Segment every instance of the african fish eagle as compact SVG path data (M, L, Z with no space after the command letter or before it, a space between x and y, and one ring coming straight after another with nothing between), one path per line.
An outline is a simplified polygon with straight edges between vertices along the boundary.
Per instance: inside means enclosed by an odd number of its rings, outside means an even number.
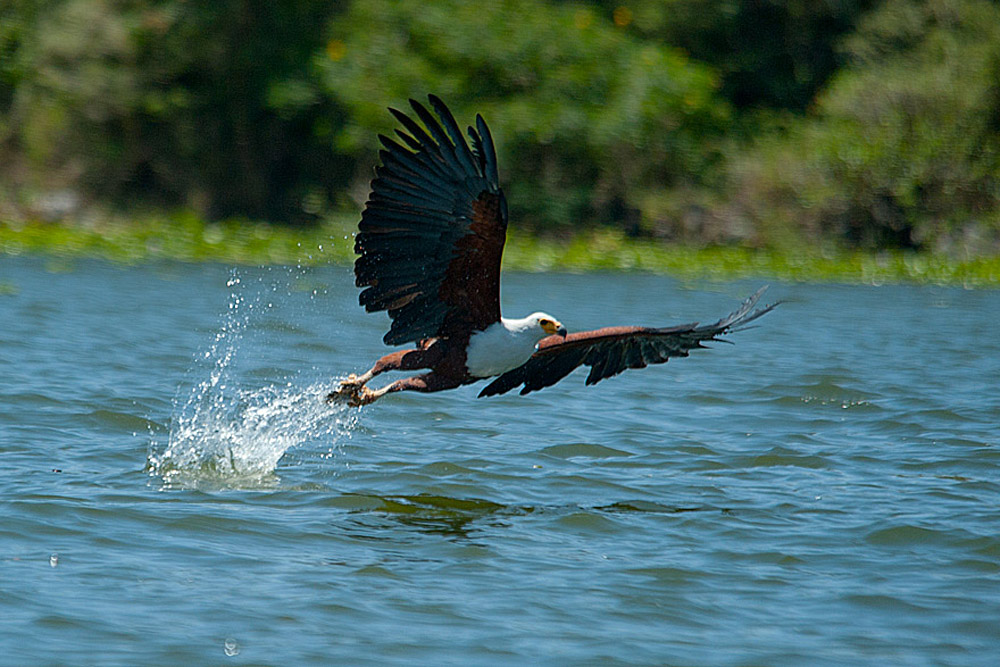
M688 324L663 328L620 326L569 334L556 318L540 311L518 320L500 316L500 269L508 219L506 200L499 185L497 158L491 134L481 115L467 131L472 146L467 143L452 113L440 99L430 94L428 100L438 119L414 99L409 102L422 124L396 109L388 109L405 129L395 131L401 142L380 134L383 149L356 237L355 285L363 288L359 302L370 312L387 311L393 323L383 339L388 346L413 342L417 347L384 355L363 375L351 375L326 399L360 407L389 393L402 391L437 392L495 377L478 396L500 395L522 384L521 395L553 385L581 365L589 365L588 386L623 371L677 358L764 315L778 304L756 308L762 289L747 299L735 312L710 325ZM375 391L366 383L385 371L428 369L429 372L395 381Z

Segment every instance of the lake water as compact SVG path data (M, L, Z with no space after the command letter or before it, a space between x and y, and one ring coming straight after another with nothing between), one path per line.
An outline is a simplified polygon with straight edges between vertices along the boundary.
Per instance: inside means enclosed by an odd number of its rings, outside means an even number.
M0 665L258 664L647 665L997 665L1000 654L1000 292L936 287L773 284L766 297L787 302L727 344L584 388L582 370L544 392L476 400L477 386L433 395L396 395L359 411L325 406L320 399L346 373L363 371L381 353L387 318L362 312L347 268L249 269L168 263L131 268L96 262L0 257ZM668 324L717 319L760 284L685 283L649 275L505 275L504 308L511 316L546 309L573 330L618 323Z

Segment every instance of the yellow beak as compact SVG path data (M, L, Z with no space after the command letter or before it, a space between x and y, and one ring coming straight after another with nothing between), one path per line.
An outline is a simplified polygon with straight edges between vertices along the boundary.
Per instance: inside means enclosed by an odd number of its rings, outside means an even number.
M547 334L552 335L556 334L564 336L566 335L567 331L559 321L547 321L543 323L542 328Z

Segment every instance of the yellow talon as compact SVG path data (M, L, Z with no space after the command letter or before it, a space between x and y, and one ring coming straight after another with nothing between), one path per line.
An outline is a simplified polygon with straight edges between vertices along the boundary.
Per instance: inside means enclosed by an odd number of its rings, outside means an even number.
M337 389L329 393L326 397L326 403L332 403L344 401L353 406L358 399L358 396L365 387L357 383L357 376L352 374L345 381L341 382Z
M380 396L375 392L373 391L366 386L362 386L359 391L351 395L348 400L348 405L351 407L360 407L374 402Z

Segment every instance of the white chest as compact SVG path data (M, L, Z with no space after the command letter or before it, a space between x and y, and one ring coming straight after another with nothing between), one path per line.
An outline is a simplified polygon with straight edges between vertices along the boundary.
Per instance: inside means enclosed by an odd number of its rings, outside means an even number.
M484 331L473 334L470 339L467 351L466 368L473 377L489 377L496 376L518 367L525 363L535 351L538 338L528 332L508 329L502 322L492 325Z

